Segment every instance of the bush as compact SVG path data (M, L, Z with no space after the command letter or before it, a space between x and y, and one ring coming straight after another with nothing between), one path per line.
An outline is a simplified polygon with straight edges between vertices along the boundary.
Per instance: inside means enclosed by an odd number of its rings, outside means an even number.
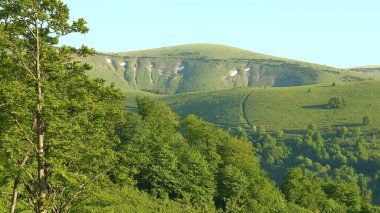
M357 137L361 136L361 129L359 128L354 128L352 134L353 137Z
M327 106L330 109L340 109L346 107L347 105L342 97L334 97L330 99Z
M338 128L336 134L337 137L343 139L344 139L344 138L349 136L349 132L347 128L348 127L340 127L342 128Z
M266 129L264 125L260 125L262 126L259 126L258 130L258 134L261 136L265 135L266 133Z
M370 124L370 122L371 122L369 117L367 116L363 116L362 120L362 124L365 125L365 126Z
M277 138L281 138L283 135L284 134L283 130L279 129L281 130L277 130L275 133L275 134Z

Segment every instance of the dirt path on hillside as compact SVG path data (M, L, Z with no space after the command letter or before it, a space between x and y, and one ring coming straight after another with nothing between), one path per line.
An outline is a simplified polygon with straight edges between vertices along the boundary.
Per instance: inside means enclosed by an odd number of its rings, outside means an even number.
M241 110L242 116L246 123L250 128L253 128L253 126L250 122L247 115L246 108L247 107L246 104L248 97L255 91L253 90L247 94L244 98L241 104Z

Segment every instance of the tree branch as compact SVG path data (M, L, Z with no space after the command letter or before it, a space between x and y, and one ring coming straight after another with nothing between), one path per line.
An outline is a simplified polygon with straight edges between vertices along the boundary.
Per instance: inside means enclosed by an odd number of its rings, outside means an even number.
M14 49L10 48L11 49L13 53L17 55L17 58L24 68L27 73L30 74L33 79L37 79L36 78L31 70L26 64L26 63L22 58L24 57L20 54L21 52L18 47L12 36L10 32L6 34L8 35L9 40L12 44ZM8 27L8 17L5 21L5 29L9 28Z
M15 121L20 130L24 132L25 133L25 137L28 142L34 147L36 152L38 152L37 148L31 139L27 136L27 132L26 131L21 125L18 121L16 117L15 120Z
M62 209L66 208L69 205L86 189L88 185L96 179L102 174L104 173L102 172L100 173L99 173L92 178L87 183L83 184L79 187L79 189L66 204L62 206Z
M23 21L25 25L28 29L31 34L34 38L35 39L37 39L37 37L33 30L32 29L30 25L31 25L31 23L27 23L29 22L22 16L20 16L22 21Z

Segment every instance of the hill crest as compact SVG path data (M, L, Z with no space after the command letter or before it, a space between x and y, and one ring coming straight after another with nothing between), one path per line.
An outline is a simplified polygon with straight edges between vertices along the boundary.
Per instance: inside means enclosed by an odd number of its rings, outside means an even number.
M331 67L272 56L228 46L215 44L188 44L154 49L121 53L100 53L84 60L95 67L88 75L98 77L114 83L123 90L133 89L163 94L169 94L189 92L211 91L241 87L272 87L297 86L338 81L356 81L365 79L367 75L355 71L338 69Z

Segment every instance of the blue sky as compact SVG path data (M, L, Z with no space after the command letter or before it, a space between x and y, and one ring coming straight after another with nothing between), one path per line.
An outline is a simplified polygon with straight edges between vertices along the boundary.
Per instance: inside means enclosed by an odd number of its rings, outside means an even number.
M315 0L311 1L301 0L63 0L70 7L72 19L82 17L87 20L90 31L87 35L71 35L61 39L61 43L76 46L85 44L99 51L112 52L121 52L154 48L173 45L195 43L213 43L229 45L262 53L338 67L347 67L380 64L380 0Z

